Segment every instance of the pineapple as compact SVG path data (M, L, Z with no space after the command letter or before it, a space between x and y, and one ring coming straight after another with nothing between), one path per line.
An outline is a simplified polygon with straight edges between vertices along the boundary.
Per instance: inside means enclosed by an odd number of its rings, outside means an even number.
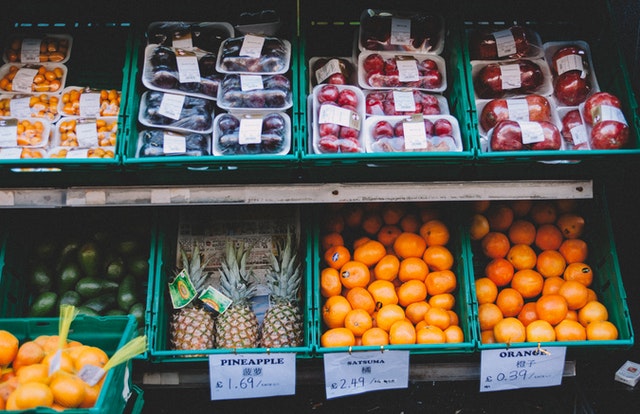
M240 348L256 348L259 343L259 325L257 317L252 309L250 299L255 296L257 287L253 271L247 268L247 261L250 251L245 245L235 248L232 242L227 241L225 255L221 263L220 291L233 301L226 311L218 316L216 324L216 347L221 348L233 349Z
M281 347L294 347L302 345L303 321L301 312L297 302L298 293L301 282L301 265L298 259L292 240L292 236L288 232L284 248L280 243L277 248L277 256L270 252L270 268L267 274L266 282L270 292L270 300L271 304L264 317L262 326L261 341L261 346L266 348Z
M193 301L183 308L175 310L171 317L170 324L170 338L171 348L175 350L201 350L214 348L214 319L212 313L206 310L199 301ZM198 294L204 290L210 274L204 271L206 264L201 262L200 251L196 245L190 261L184 250L180 248L183 268L187 270L190 278Z

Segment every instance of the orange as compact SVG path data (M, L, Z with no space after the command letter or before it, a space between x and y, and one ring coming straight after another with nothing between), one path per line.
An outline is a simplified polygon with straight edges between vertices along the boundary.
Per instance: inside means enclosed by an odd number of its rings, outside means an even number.
M326 330L321 336L321 346L326 347L341 347L354 346L356 343L355 337L352 331L346 328L342 327Z
M491 204L490 200L475 200L470 202L471 210L474 212L481 213L485 212L489 208Z
M358 261L347 261L340 269L340 275L343 286L348 289L359 286L364 287L368 285L370 281L370 271L367 265Z
M561 245L564 239L561 232L555 224L543 224L538 227L534 243L540 250L557 250Z
M0 399L6 402L9 397L17 387L19 385L17 376L12 372L10 377L3 378L2 382L0 382Z
M527 215L530 211L533 204L533 200L513 200L508 202L508 204L514 212L514 217L523 217Z
M417 280L424 281L429 273L429 268L427 264L424 260L418 257L408 257L410 258L403 259L400 263L398 273L398 279L403 282L410 280Z
M30 382L40 382L44 384L49 384L49 368L47 365L40 363L33 364L21 367L20 369L16 371L16 375L18 379L18 383L22 384Z
M355 249L371 240L371 238L366 236L362 236L354 241L352 245L352 247L355 251Z
M472 216L470 222L469 234L472 240L481 240L490 230L489 222L486 217L482 214L477 213Z
M336 328L344 326L344 320L347 314L352 308L348 300L344 296L336 295L328 298L325 302L322 308L322 317L324 322L328 328Z
M535 252L529 245L525 244L518 244L511 246L506 256L507 260L513 264L515 270L532 269L535 267L537 257Z
M406 212L406 207L399 203L388 203L383 207L381 212L384 223L388 225L394 225L398 224Z
M519 313L518 312L517 318L522 322L525 327L534 321L539 319L536 312L536 302L526 302Z
M535 241L536 231L535 225L531 222L523 219L519 219L514 221L508 230L508 238L512 244L522 244L531 245Z
M478 306L478 319L481 330L491 330L496 325L498 321L502 320L504 317L499 307L494 303L486 303Z
M557 209L558 213L564 213L571 212L577 209L578 205L578 201L575 199L556 199L555 202Z
M557 216L557 210L555 204L551 201L536 201L532 206L530 211L530 215L535 224L539 225L546 224L555 223Z
M398 303L398 296L395 285L387 280L375 280L370 283L367 289L373 298L376 304L376 309L380 309L383 305L394 305Z
M520 292L513 288L503 288L498 294L495 304L498 306L502 313L506 317L514 317L518 315L524 305L524 298Z
M419 210L419 217L422 223L425 223L432 220L440 218L441 214L440 210L434 206L430 206L428 202Z
M107 363L109 359L106 353L101 349L97 347L93 346L85 346L82 350L74 360L75 369L79 371L86 365L93 365L102 368Z
M415 302L424 301L427 296L427 288L424 282L417 280L408 280L401 285L397 290L398 302L400 306L406 307L410 304Z
M577 281L566 281L559 287L558 294L562 295L567 301L568 309L572 310L576 310L582 308L587 302L588 298L588 294L587 287L581 283Z
M362 336L362 346L384 346L389 344L389 337L388 333L384 330L377 327L373 327L365 332Z
M496 340L493 331L493 329L488 329L490 330L485 330L481 331L481 343L485 344L489 344L496 343Z
M548 322L552 325L556 325L566 317L568 310L568 305L565 298L558 294L542 295L536 302L536 312L539 318Z
M391 247L395 241L395 240L403 231L398 226L394 225L384 225L379 231L377 235L377 240L382 243L386 247Z
M578 321L584 326L594 322L603 321L608 319L608 311L606 307L600 302L596 301L590 301L583 307L578 311Z
M596 321L586 326L586 334L588 340L614 340L618 338L618 331L615 325L609 321Z
M581 237L583 233L584 229L585 221L583 217L577 214L573 213L566 213L559 216L556 223L565 238L569 239L573 239Z
M415 233L403 232L396 239L393 245L394 252L402 259L410 257L417 257L421 258L427 246L427 243L423 237Z
M12 364L14 371L17 371L23 366L39 363L44 359L45 355L44 351L41 346L33 341L28 341L21 344L19 348L15 357Z
M355 287L347 291L346 297L350 304L353 309L360 309L364 310L371 315L375 310L376 306L375 302L372 296L366 288L362 287Z
M326 298L332 296L339 295L342 290L342 283L340 279L340 275L338 270L334 268L329 267L321 270L320 280L320 284L321 288L320 292L322 296Z
M426 313L430 306L426 301L423 300L421 301L414 302L408 305L405 309L405 316L414 324L416 324L423 320Z
M511 281L514 274L515 270L513 266L507 259L503 258L493 258L485 267L484 272L485 276L493 281L498 287L502 287L508 285Z
M440 245L445 245L448 243L450 236L449 230L445 223L438 219L434 219L425 222L420 228L419 232L426 242L427 246Z
M383 224L382 218L378 212L366 212L362 220L362 229L368 234L372 236L377 235L381 228Z
M344 245L344 240L342 234L335 232L325 234L322 238L321 246L323 251L325 251L334 246Z
M0 366L4 366L9 365L13 361L16 356L18 352L19 346L19 342L17 338L11 333L5 330L0 330Z
M576 321L564 319L554 327L556 334L556 341L582 341L587 339L586 333L586 329L580 323Z
M483 277L475 280L475 284L476 298L478 304L480 305L484 303L494 303L498 293L498 289L496 284L492 280L487 277Z
M75 360L71 358L71 357L67 352L63 352L60 357L60 368L59 370L64 372L73 373L80 369L75 368ZM48 366L50 366L51 362L56 354L57 353L53 352L46 355L42 362Z
M568 310L567 314L565 318L566 319L577 321L578 321L578 314L577 310L570 310L572 309Z
M558 250L563 256L567 263L584 262L587 260L588 254L588 247L587 243L583 240L578 238L572 239L565 239L562 243Z
M584 263L580 262L576 262L568 265L565 270L563 276L565 280L574 280L579 282L583 284L588 287L590 286L593 280L593 274L592 270L590 266Z
M464 341L464 334L462 330L458 325L452 325L444 330L445 338L446 338L445 343L460 343Z
M526 337L527 342L551 342L556 340L556 334L554 328L549 322L542 320L531 321L533 322L526 326Z
M404 216L401 220L399 225L403 232L407 232L416 233L419 231L420 225L420 221L416 215L409 213Z
M481 240L481 248L484 255L490 258L504 258L507 254L510 248L510 243L508 237L504 233L491 231Z
M513 277L511 283L511 287L519 292L524 299L530 299L539 295L543 291L544 280L543 276L538 272L532 269L524 269L516 272Z
M451 269L454 263L454 258L452 253L447 247L439 245L428 246L422 257L424 261L428 266L430 270L434 271L446 270Z
M457 285L457 279L455 274L450 270L444 270L431 272L426 276L425 282L427 289L429 295L436 295L444 293L451 293L456 289Z
M40 406L49 407L53 404L54 400L52 391L47 385L37 382L29 382L18 386L9 398L6 406L7 410L13 410L17 409L21 410L33 408Z
M323 222L323 226L325 231L330 233L331 232L340 233L344 230L345 224L344 219L342 215L337 213L331 213L324 218Z
M494 327L493 330L495 338L498 343L507 343L507 344L520 342L524 342L526 339L526 328L517 318L511 317L507 317L498 322Z
M335 245L326 250L324 254L324 259L326 264L330 267L335 269L339 269L346 263L351 259L351 254L349 250L344 246L340 245Z
M345 317L344 325L347 329L351 330L356 337L361 336L369 329L372 328L373 324L372 318L370 314L366 311L362 309L353 309L347 313Z
M424 319L428 325L432 325L437 327L443 330L447 328L451 325L451 318L447 310L441 308L437 308L432 306L425 314Z
M430 325L426 325L419 329L416 333L416 343L421 344L434 344L445 343L447 338L445 332L440 328L436 326Z
M373 275L374 279L379 280L384 280L391 281L397 278L400 266L400 262L397 256L392 254L387 254L376 264L373 270Z
M536 265L536 270L545 278L562 276L566 267L566 261L562 254L556 250L544 250L538 254Z
M96 384L92 386L85 384L85 397L83 401L79 406L81 408L89 408L94 407L97 400L100 394L101 389L105 379L104 375L101 380Z
M459 319L458 315L454 310L450 309L446 311L449 314L450 318L450 324L453 325L459 325Z
M50 387L54 397L54 401L64 407L70 408L77 407L83 402L86 394L84 381L74 375L57 375L51 382Z
M545 278L542 293L542 295L546 295L550 294L557 293L560 287L565 281L563 278L559 277L548 277L550 278Z
M428 302L431 307L438 307L447 310L452 310L455 305L455 296L450 293L441 293L443 294L432 295L428 300Z
M390 344L416 344L416 333L415 329L413 325L410 321L404 320L399 320L392 324L389 330L389 340Z
M514 218L514 213L512 209L507 204L503 203L493 203L486 212L486 216L489 222L490 227L491 231L495 231L506 232L509 228L513 222Z
M380 242L376 240L369 240L356 248L353 253L353 260L363 263L368 267L370 267L374 265L381 259L386 255L386 249L384 245Z
M354 228L361 226L363 218L364 213L364 209L360 205L354 204L349 204L342 209L342 214L344 218L344 221L347 227Z
M389 304L381 307L378 311L376 315L376 326L388 332L394 322L404 320L405 316L404 310L398 305L394 304Z
M588 289L588 302L593 301L597 301L598 299L597 295L593 289L589 288Z

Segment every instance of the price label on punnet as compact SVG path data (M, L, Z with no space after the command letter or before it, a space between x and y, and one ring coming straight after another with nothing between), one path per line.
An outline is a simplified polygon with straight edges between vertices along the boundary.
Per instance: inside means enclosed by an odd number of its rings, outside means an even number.
M243 399L295 394L296 374L296 360L295 353L273 353L269 354L214 354L209 356L209 368L211 400Z
M342 353L325 353L324 358L325 386L327 399L385 389L407 388L409 372L409 351L366 351L362 352Z
M532 348L518 348L483 350L481 356L480 391L483 392L554 386L561 384L565 363L566 347L551 347L545 348L536 347Z

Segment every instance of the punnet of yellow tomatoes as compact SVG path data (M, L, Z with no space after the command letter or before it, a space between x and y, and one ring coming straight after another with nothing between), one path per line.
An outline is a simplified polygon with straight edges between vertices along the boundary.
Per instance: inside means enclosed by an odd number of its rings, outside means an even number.
M89 88L85 88L69 86L62 91L60 102L60 113L66 116L90 116L113 117L119 114L121 99L121 92L114 89L109 89L96 90ZM95 100L91 101L86 97L90 94L95 94Z
M36 93L58 93L64 88L67 72L65 64L47 63L42 65L32 64L6 64L0 67L0 90L7 92Z
M319 244L320 262L319 285L321 300L320 314L322 329L320 340L322 348L336 347L401 345L417 350L425 345L454 348L470 340L465 328L466 318L466 298L461 292L464 275L459 273L461 257L454 244L459 243L447 218L445 205L435 203L400 203L391 202L337 205L327 207L322 218Z

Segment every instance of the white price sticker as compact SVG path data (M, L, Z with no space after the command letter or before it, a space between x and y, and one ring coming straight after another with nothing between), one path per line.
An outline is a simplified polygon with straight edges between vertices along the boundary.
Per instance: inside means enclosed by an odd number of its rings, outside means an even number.
M351 127L360 131L360 117L357 113L345 108L338 107L334 105L321 105L319 111L318 122L319 124L330 123L336 124L342 126Z
M23 98L12 98L10 101L10 110L11 116L19 118L27 118L31 116L30 99L28 96Z
M215 354L209 356L209 368L211 400L241 399L265 397L283 395L294 395L296 382L296 360L295 353L281 353L261 354L254 353L250 354Z
M513 89L517 89L521 87L521 77L520 68L518 64L509 64L505 65L500 65L502 89L505 90Z
M182 110L186 97L185 95L173 94L165 93L162 98L158 111L160 115L170 118L170 119L179 120L182 112Z
M588 142L588 134L585 125L581 124L574 127L570 129L570 132L574 147Z
M262 127L263 119L260 117L252 118L242 118L240 121L238 141L240 145L253 144L261 144Z
M68 151L65 158L70 159L84 159L88 158L88 149L73 149Z
M241 90L244 91L260 90L264 89L263 78L259 75L240 75Z
M515 39L510 29L498 31L493 33L496 43L498 57L503 57L515 54L517 51Z
M17 159L21 158L22 151L23 149L18 147L16 148L1 148L0 151L0 159Z
M179 75L179 83L190 83L194 82L197 83L201 82L201 77L197 58L195 54L181 49L176 49L176 58Z
M79 120L76 125L76 131L78 146L82 148L98 146L98 137L96 119L86 119L84 120Z
M407 388L409 373L409 351L369 351L365 352L339 353L326 353L323 358L324 362L326 399L380 390Z
M414 96L412 91L399 91L393 90L394 105L395 111L400 112L415 112L416 108Z
M586 74L583 62L582 56L575 54L570 54L557 59L556 64L558 75L560 75L566 72L574 70L578 70L582 72L581 77L585 78Z
M265 38L260 36L250 35L245 35L239 54L243 56L258 58L261 56L263 47L264 46Z
M12 91L17 92L32 93L32 87L35 76L38 74L38 70L31 68L20 68L16 73L12 83Z
M419 73L417 65L417 61L414 59L396 59L396 63L398 70L398 76L400 82L415 82L419 81Z
M173 36L172 41L172 46L175 48L185 49L189 50L193 49L193 45L191 32L182 34L178 33Z
M186 151L186 137L169 133L165 133L163 136L163 154L184 154Z
M327 79L332 75L341 72L340 64L339 60L334 58L329 60L326 64L319 68L315 73L316 80L318 84L322 83L323 81Z
M17 145L17 119L10 119L6 120L0 120L0 147L13 147Z
M553 386L561 384L565 361L566 347L552 347L545 350L538 348L521 348L482 350L481 355L480 391L482 392Z
M528 104L526 99L506 99L507 106L509 119L515 121L530 121L529 114Z
M544 141L544 131L540 123L534 122L518 122L521 129L522 137L522 141L525 145Z
M21 63L40 63L40 46L42 42L42 39L26 38L22 40L21 47L21 55L20 59Z
M616 121L627 125L627 123L623 113L620 108L615 107L610 105L599 105L593 113L594 125L600 122L607 121Z
M100 93L94 92L84 92L80 94L79 103L79 112L80 116L100 116Z
M412 121L408 122L403 122L404 135L405 145L405 150L427 149L427 137L424 122L422 121L419 122Z
M395 17L391 19L391 27L390 44L395 45L409 45L411 42L411 19L395 18Z

